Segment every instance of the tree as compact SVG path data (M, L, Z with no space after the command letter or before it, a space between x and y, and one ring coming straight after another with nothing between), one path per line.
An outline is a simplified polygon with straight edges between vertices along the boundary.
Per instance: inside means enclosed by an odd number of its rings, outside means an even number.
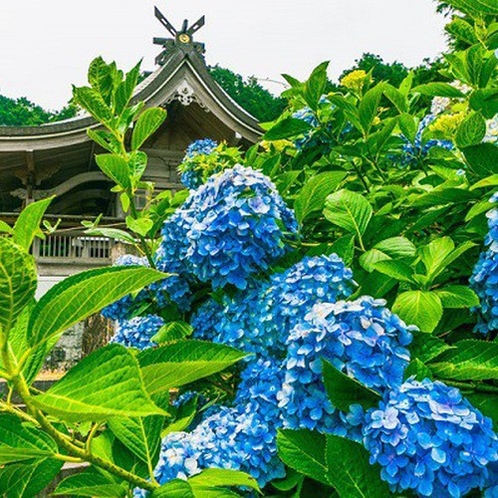
M0 126L36 126L47 123L70 118L76 116L77 108L74 104L70 103L59 111L47 111L40 106L32 102L25 97L15 99L0 95Z
M209 68L211 75L220 86L242 107L260 121L271 121L275 119L279 116L286 106L286 101L279 97L274 96L260 85L254 76L250 77L246 80L240 75L228 69L216 65Z

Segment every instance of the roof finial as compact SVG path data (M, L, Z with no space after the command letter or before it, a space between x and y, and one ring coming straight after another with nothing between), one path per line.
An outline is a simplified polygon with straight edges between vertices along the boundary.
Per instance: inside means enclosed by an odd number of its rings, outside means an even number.
M189 21L186 19L184 20L180 31L176 30L174 26L170 23L156 6L154 9L155 16L174 38L154 38L153 40L154 44L162 45L164 49L162 53L156 57L156 63L160 65L164 65L166 61L174 50L178 48L184 52L194 51L202 55L203 55L205 51L204 44L192 40L192 35L205 25L205 16L203 16L189 28Z

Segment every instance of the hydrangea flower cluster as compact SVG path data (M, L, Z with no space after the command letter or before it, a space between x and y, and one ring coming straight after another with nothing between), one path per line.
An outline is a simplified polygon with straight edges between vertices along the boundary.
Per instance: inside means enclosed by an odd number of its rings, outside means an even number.
M111 342L115 342L123 345L127 347L132 347L142 350L157 345L150 340L159 330L165 323L162 318L154 315L148 315L144 316L138 316L128 320L118 321L115 334L111 340Z
M493 433L491 420L483 415L464 399L458 389L449 387L440 382L426 379L422 382L409 380L397 390L391 391L379 407L368 412L364 429L364 443L371 454L371 463L379 463L382 467L381 475L389 484L394 493L412 489L422 496L449 496L459 498L473 489L486 487L489 474L488 463L498 462L498 437Z
M167 269L175 265L180 265L179 274L189 274L202 282L210 282L215 290L230 284L245 290L250 275L268 269L271 263L284 254L286 250L283 240L284 232L296 233L297 225L293 213L288 209L271 181L261 173L237 164L235 167L213 176L206 183L193 192L186 202L164 225L160 257L163 266Z
M486 334L493 331L498 330L498 208L493 208L487 213L489 230L484 243L489 247L486 251L482 252L470 279L471 285L478 295L480 299L480 307L475 310L479 315L479 321L474 331ZM491 202L498 202L498 192L491 198Z
M402 148L403 152L402 164L405 165L417 164L422 159L426 157L432 147L439 147L448 150L452 150L454 147L453 142L449 140L424 139L424 133L426 129L437 117L433 114L429 114L422 119L419 124L414 143L411 143L406 137L402 136L402 138L405 142Z
M355 284L352 278L352 272L337 255L333 254L329 256L307 257L283 272L273 274L268 281L253 281L245 291L237 293L232 297L225 297L221 305L209 300L193 315L192 322L195 336L240 348L264 357L268 356L285 357L287 349L287 338L293 326L300 321L313 304L326 301L331 302L348 297L352 292Z
M407 327L398 317L385 308L385 301L365 296L351 302L324 303L315 305L302 321L293 328L287 340L287 356L284 362L286 373L282 390L278 395L285 426L294 429L302 427L329 431L345 435L349 429L348 424L336 413L327 396L321 379L322 369L321 359L329 360L334 367L380 393L401 385L404 372L411 358L406 348L412 340L411 327ZM359 438L359 431L354 429L361 420L361 411L356 411L350 419L352 430L350 437Z
M219 144L217 142L211 139L201 139L193 142L187 147L185 155L179 169L181 172L181 182L189 189L197 189L204 181L202 168L200 166L199 161L194 160L198 156L205 156L211 154Z

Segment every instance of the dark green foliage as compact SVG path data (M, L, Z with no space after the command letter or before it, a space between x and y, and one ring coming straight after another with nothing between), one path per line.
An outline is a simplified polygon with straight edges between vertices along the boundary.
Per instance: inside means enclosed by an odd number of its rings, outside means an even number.
M64 120L75 116L78 108L71 102L59 111L49 111L44 109L40 106L23 97L15 99L0 95L0 126L34 126Z
M221 87L243 108L261 122L271 121L277 118L282 112L286 106L286 101L279 97L274 96L260 85L255 77L249 77L246 81L241 75L237 74L230 70L217 65L209 68L210 74Z

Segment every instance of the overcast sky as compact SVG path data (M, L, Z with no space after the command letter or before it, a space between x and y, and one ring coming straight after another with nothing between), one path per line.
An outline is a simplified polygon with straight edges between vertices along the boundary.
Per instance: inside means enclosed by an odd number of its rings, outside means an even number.
M397 60L410 66L420 64L425 57L433 58L445 50L444 19L435 13L435 3L430 0L245 0L89 0L0 0L0 94L15 97L25 96L46 108L60 109L71 97L71 84L81 85L85 83L88 63L99 54L109 61L115 60L121 68L128 69L143 56L143 69L154 70L154 58L161 48L152 44L153 36L169 36L152 14L155 4L177 29L187 17L192 24L204 13L207 23L194 37L206 44L208 64L219 64L243 75L281 80L280 73L288 73L303 80L314 67L324 60L331 60L330 75L334 79L366 51L378 54L390 62Z

